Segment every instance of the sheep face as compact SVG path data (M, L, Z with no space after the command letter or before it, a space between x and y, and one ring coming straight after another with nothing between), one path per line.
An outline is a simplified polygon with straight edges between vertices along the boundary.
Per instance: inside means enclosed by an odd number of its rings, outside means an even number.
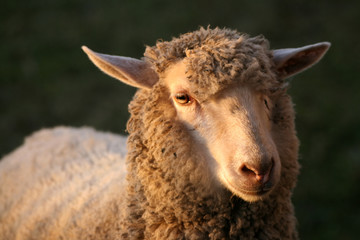
M223 185L237 195L247 201L255 201L260 199L272 190L280 178L281 162L271 133L272 125L271 117L272 105L270 98L264 93L238 83L226 88L202 102L198 101L195 96L190 90L188 79L186 75L186 66L182 60L169 69L166 74L164 80L169 90L172 101L177 113L177 120L183 123L193 138L195 144L199 145L198 149L207 149L204 153L211 168Z

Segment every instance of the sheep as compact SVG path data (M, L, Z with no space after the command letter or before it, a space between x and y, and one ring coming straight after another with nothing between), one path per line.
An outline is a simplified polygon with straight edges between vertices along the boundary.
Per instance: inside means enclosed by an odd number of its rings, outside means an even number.
M319 61L330 47L330 43L324 42L297 48L270 50L268 41L262 36L253 37L225 28L201 28L196 31L181 35L169 41L158 41L154 47L147 46L142 60L98 53L84 46L83 50L97 67L107 74L138 89L129 106L130 116L127 126L127 150L124 149L126 137L98 132L88 128L77 129L65 127L42 130L26 140L24 145L4 158L0 163L0 235L4 239L297 239L296 221L291 196L299 172L298 153L299 143L295 132L293 103L287 93L289 77L301 72Z

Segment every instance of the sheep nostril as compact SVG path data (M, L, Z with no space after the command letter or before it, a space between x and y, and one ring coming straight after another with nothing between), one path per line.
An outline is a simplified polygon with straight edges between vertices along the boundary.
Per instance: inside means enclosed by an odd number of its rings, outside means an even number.
M256 171L251 167L245 164L243 164L240 168L240 173L249 177L256 177L257 175Z
M253 173L252 169L251 171L245 164L239 169L242 171L246 173Z
M272 169L274 164L274 160L272 158L270 164L266 164L258 167L251 166L250 164L246 164L246 163L241 166L239 170L240 170L240 174L244 176L248 179L263 184L267 183L269 181Z

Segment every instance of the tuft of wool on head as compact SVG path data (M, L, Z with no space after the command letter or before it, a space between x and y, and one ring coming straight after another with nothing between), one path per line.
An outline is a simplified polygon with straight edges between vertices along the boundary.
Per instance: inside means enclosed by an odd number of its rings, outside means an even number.
M186 68L186 73L190 83L190 90L200 102L230 85L236 83L251 84L257 89L277 89L283 87L284 81L277 79L274 73L274 67L269 59L273 56L269 48L269 43L263 36L259 36L251 38L246 35L233 30L216 28L214 29L206 28L201 28L197 31L185 34L168 42L160 41L153 47L147 47L144 55L146 61L150 62L158 74L161 76L169 66L183 59L185 60Z

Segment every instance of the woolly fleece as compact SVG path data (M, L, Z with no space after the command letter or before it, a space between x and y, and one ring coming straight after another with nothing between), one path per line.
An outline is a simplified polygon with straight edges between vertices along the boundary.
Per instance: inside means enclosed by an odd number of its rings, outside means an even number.
M60 129L42 131L29 139L25 145L1 161L0 216L0 233L8 239L213 239L297 239L296 221L291 200L291 192L295 185L299 167L297 162L298 142L294 127L294 114L292 102L286 91L286 84L277 77L268 43L263 37L251 38L238 32L225 29L202 29L183 35L168 42L159 42L153 47L147 47L144 60L151 64L161 79L152 88L138 90L129 106L131 116L127 126L129 134L127 160L127 184L123 182L123 157L125 153L121 150L124 138L94 132L90 130ZM280 181L269 195L261 201L251 203L243 201L225 188L213 188L218 180L210 175L204 157L199 154L192 138L182 124L176 120L175 110L169 99L169 91L163 81L165 70L181 59L185 59L191 90L199 101L204 101L221 90L237 84L244 84L268 93L274 106L272 118L273 124L271 134L278 150L282 164ZM120 191L126 184L126 193Z
M54 129L42 130L27 138L23 146L7 156L0 161L0 239L35 239L119 239L118 232L123 209L125 181L125 157L126 153L125 144L126 138L107 133L100 133L88 128L76 129L72 128L58 127Z

